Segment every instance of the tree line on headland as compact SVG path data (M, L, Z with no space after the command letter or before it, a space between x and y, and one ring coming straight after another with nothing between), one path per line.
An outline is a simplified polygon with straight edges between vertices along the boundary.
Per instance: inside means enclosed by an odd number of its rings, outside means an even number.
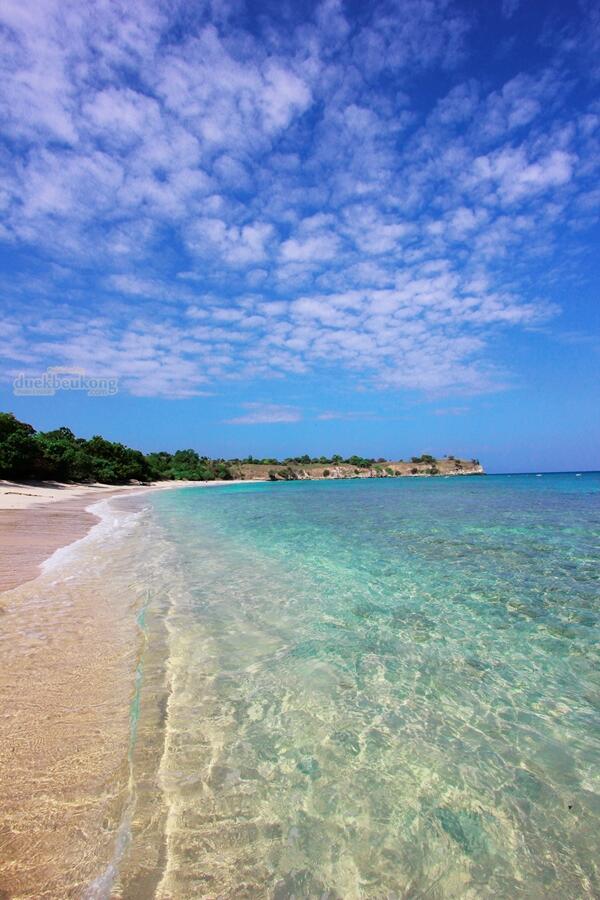
M76 437L69 428L63 427L47 432L38 432L30 425L19 421L11 413L0 413L0 478L19 480L52 480L68 482L96 481L109 484L119 484L134 481L144 482L169 479L186 480L202 480L229 479L233 477L229 464L224 460L214 460L201 456L192 449L180 450L172 454L164 452L146 454L117 442L109 441L97 434L88 440Z
M30 425L20 421L11 413L0 413L0 478L16 480L53 480L67 482L96 481L109 484L120 484L132 481L183 480L201 481L226 480L245 476L244 468L285 466L277 472L270 470L262 475L275 480L291 480L298 477L298 466L349 466L356 472L381 468L386 461L382 458L367 458L355 455L345 458L340 455L312 457L305 455L280 460L273 458L214 459L199 455L194 449L184 449L171 453L163 451L147 454L96 435L89 439L77 438L69 428L63 427L45 432L38 432ZM410 462L427 468L427 474L438 474L435 458L427 454L412 458ZM401 474L386 468L387 474ZM330 474L326 468L321 474L326 477ZM459 469L463 466L457 459L455 466ZM478 465L478 460L472 460L472 465Z

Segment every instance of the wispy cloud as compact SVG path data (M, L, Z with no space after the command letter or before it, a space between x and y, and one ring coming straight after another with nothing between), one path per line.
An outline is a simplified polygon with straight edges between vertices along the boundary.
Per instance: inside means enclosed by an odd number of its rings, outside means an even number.
M465 406L450 406L452 407L438 408L433 411L434 415L439 416L457 416L466 415L469 411L469 407Z
M196 9L141 0L133 7L48 0L28 6L7 0L0 11L0 104L6 139L0 240L39 261L5 287L2 372L9 375L17 363L97 366L120 376L123 388L137 394L193 395L219 380L279 378L316 371L379 388L436 394L498 390L510 376L495 359L494 348L500 330L536 327L560 310L533 282L531 266L551 267L553 252L584 235L595 219L600 165L600 110L593 99L574 102L594 66L578 69L577 48L591 60L600 39L600 20L588 4L553 43L545 33L545 61L524 72L516 58L511 76L465 78L460 65L472 61L477 19L468 7L445 0L397 0L371 4L355 16L338 0L282 9L249 25L243 0L238 4L201 3ZM503 0L503 16L520 16L517 0ZM439 96L423 95L423 73Z
M373 418L375 414L371 412L361 411L328 410L321 413L317 416L317 419L322 421L341 420L352 420Z
M294 423L300 421L301 417L301 413L298 408L291 406L255 402L243 404L243 408L247 411L240 416L225 420L225 424L236 425L244 425Z

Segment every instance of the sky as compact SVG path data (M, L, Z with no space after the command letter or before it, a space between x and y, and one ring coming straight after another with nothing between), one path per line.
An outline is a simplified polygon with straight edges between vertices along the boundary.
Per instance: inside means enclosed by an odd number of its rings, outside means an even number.
M98 433L148 451L189 446L212 456L357 454L397 459L425 452L479 457L488 471L600 469L600 224L600 7L591 0L490 0L486 3L445 0L244 2L240 0L107 2L3 0L0 10L0 272L0 407L44 430L66 424L83 437ZM89 396L85 389L57 389L52 397L15 395L15 379L41 375L50 368L118 385L108 396Z

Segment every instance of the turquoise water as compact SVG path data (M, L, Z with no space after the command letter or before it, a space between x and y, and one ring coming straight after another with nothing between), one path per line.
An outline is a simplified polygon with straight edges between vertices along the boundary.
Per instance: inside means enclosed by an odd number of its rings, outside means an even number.
M600 474L563 475L313 482L181 490L153 495L152 508L165 538L177 551L167 607L169 694L159 778L167 809L165 862L157 894L164 897L340 898L599 897L598 838L600 834L599 621Z

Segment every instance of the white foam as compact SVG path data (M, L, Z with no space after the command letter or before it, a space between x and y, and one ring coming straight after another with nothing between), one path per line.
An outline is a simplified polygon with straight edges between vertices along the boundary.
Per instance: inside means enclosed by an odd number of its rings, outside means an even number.
M83 548L96 543L102 545L114 539L118 540L124 535L130 532L141 516L146 511L147 507L133 511L117 511L112 508L110 498L90 504L85 510L99 517L100 521L94 525L85 536L63 547L59 548L47 559L41 565L41 572L45 575L49 574L69 563L78 556Z

